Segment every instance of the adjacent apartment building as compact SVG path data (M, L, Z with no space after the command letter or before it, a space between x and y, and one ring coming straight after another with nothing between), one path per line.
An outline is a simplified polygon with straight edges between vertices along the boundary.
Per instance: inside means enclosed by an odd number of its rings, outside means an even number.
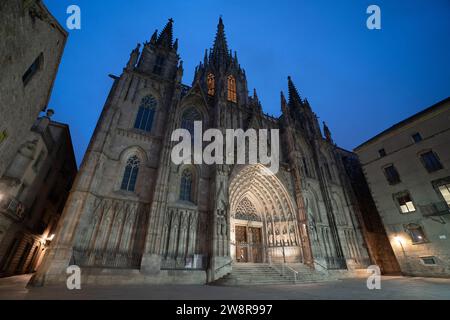
M0 2L0 70L1 74L0 81L0 177L2 176L14 157L16 153L26 140L34 122L41 112L46 109L63 52L68 34L39 0L9 0Z
M400 122L359 146L355 150L359 157L374 200L381 216L392 247L404 275L450 277L450 109L450 97L440 102Z
M76 172L76 166L68 126L51 121L52 110L48 110L46 116L38 118L41 112L47 110L48 104L68 34L47 9L40 0L9 0L0 2L0 131L0 276L31 272L35 270L51 241L54 230Z
M29 133L26 141L16 154L13 160L0 180L0 276L5 276L35 272L55 235L55 230L77 172L77 168L68 125L49 120L53 110L48 110L46 116L38 118Z

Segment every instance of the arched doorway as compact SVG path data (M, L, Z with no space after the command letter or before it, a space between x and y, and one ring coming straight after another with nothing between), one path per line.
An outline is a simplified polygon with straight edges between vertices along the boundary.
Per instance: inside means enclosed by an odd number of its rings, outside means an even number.
M298 225L293 203L286 189L278 178L262 165L250 165L234 169L236 170L232 177L229 189L230 201L230 219L231 227L230 238L231 254L233 261L240 263L261 263L302 262L302 255Z

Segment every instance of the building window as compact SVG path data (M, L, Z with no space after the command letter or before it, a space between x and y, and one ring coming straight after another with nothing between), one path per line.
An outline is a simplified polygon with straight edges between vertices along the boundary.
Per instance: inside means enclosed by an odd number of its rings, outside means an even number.
M157 56L155 64L153 71L153 73L158 74L156 75L160 75L162 74L163 66L165 61L164 57L160 56Z
M228 101L236 103L237 101L236 85L236 81L234 77L231 75L229 76L228 77Z
M399 205L400 209L402 213L406 213L415 212L416 210L411 198L409 194L407 193L400 196L397 196L397 201Z
M384 148L383 148L378 151L379 153L380 158L385 157L386 156L386 152Z
M155 114L156 108L157 103L154 97L150 95L143 98L137 115L135 123L134 128L148 132L151 131Z
M182 174L181 178L180 187L180 200L192 202L192 186L193 178L191 170L187 169L185 169Z
M215 77L211 72L207 77L207 81L208 95L213 96L215 95Z
M427 240L424 232L422 227L419 225L413 223L406 226L406 229L412 240L413 244L418 244L427 242Z
M121 190L133 192L135 191L135 187L139 170L140 161L137 156L133 156L128 159L125 169L121 186Z
M441 163L436 154L432 151L428 151L420 155L422 163L429 173L431 173L439 170L443 168Z
M384 168L384 172L387 179L390 185L393 185L401 182L399 174L395 167L392 165L389 166Z
M31 65L22 76L22 80L25 87L26 86L37 72L42 68L43 62L43 53L41 53L34 61Z
M415 143L417 143L421 141L422 141L422 137L420 133L416 133L412 135L412 138Z
M435 265L437 264L436 261L435 257L431 256L427 257L420 257L421 260L424 265Z
M450 205L450 184L445 184L438 187L438 188L442 196L446 202L449 207Z
M202 117L198 110L196 108L192 107L188 109L183 113L183 114L181 122L181 128L189 131L193 140L194 137L194 123L197 121L202 121Z

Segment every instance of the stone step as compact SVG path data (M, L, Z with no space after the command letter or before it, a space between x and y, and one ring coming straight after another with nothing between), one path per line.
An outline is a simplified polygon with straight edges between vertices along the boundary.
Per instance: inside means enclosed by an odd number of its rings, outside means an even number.
M281 284L308 283L316 283L330 280L331 279L324 274L310 269L309 267L299 264L294 265L296 271L298 272L296 282L293 275L288 273L289 274L284 275L279 272L280 269L268 264L244 263L232 264L232 272L215 282L214 284L227 286L228 285L232 286L237 285L258 285Z

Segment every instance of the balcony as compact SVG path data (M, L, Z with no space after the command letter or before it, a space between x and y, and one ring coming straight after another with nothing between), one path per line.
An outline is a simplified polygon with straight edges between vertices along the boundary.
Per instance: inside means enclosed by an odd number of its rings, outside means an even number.
M0 202L0 213L2 213L12 219L16 221L21 221L23 218L25 209L22 203L15 198L13 197L5 197Z
M419 207L421 212L424 217L431 217L442 216L448 214L450 214L450 210L449 205L444 201L440 201L442 202L437 202L424 205L419 205Z

